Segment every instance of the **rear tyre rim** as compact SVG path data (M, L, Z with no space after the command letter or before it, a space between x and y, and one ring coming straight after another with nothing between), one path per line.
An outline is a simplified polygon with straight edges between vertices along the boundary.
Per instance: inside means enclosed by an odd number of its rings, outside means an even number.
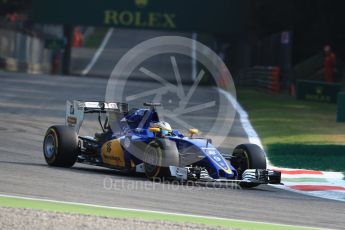
M55 151L56 145L54 136L52 134L48 134L45 140L44 145L45 146L44 149L45 150L44 153L47 158L52 158L55 153Z

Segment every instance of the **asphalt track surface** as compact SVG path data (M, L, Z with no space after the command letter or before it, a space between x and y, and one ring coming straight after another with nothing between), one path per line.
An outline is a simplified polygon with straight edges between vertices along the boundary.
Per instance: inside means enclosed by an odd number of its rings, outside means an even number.
M91 69L87 73L88 76L96 76L109 77L116 63L132 48L144 41L161 36L181 36L189 38L192 38L191 33L183 33L162 31L138 30L119 29L114 29L104 46ZM72 48L71 71L73 74L80 75L90 62L97 50L93 48ZM170 62L167 62L164 56L160 56L159 58L152 58L146 61L146 66L154 66L155 71L164 72L164 73L166 79L174 79L173 74L170 74L165 70L170 67ZM191 62L189 58L185 56L179 56L177 62L178 60L179 69L182 75L189 76L181 79L184 81L191 81L191 72L192 74ZM143 75L139 72L134 73L138 79ZM213 43L205 43L211 48Z
M117 174L110 170L97 167L76 164L73 168L67 169L48 167L45 162L42 152L42 142L45 131L51 124L64 124L65 104L66 99L97 100L103 100L107 80L98 78L65 77L51 76L32 76L25 74L20 74L0 72L0 193L75 202L80 202L111 206L183 213L201 215L206 215L229 218L318 227L342 229L345 225L345 203L312 197L273 188L269 186L260 186L254 189L245 190L192 187L149 182L143 177ZM230 148L240 142L246 142L246 138L239 122L236 121L229 135L236 137L228 140ZM139 88L150 89L153 83L147 82L127 82L129 91L134 91ZM208 123L207 114L192 118L202 123ZM205 95L212 94L213 89L204 87Z

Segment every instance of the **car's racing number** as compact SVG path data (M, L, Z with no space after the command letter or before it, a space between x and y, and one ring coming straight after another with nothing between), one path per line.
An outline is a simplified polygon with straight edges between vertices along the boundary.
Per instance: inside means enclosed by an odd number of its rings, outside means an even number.
M231 171L231 170L227 165L223 159L220 155L221 154L214 149L214 150L212 149L210 149L206 151L207 153L213 161L217 164L227 172Z

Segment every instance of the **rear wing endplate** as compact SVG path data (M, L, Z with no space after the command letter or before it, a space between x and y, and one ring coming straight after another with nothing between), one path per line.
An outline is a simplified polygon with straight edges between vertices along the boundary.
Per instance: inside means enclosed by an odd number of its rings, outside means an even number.
M69 126L74 128L77 133L78 133L84 119L84 115L88 113L105 113L109 112L118 113L124 114L128 112L128 104L126 103L114 102L88 102L78 101L76 100L72 102L68 101L66 103L66 110L65 125Z

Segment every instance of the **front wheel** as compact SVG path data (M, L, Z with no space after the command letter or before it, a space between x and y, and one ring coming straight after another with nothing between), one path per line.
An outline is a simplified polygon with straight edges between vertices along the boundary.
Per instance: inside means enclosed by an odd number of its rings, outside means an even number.
M264 151L260 146L253 144L243 144L238 146L234 149L234 151L231 160L231 164L234 166L238 173L239 178L241 179L242 177L243 172L248 169L266 169L267 167L266 159L266 155ZM241 183L240 185L243 187L254 187L258 185L259 184L249 183Z
M51 126L47 131L44 138L43 147L43 151L45 159L48 165L52 166L65 167L72 167L75 163L77 159L78 153L78 137L76 133L72 128L65 126Z

